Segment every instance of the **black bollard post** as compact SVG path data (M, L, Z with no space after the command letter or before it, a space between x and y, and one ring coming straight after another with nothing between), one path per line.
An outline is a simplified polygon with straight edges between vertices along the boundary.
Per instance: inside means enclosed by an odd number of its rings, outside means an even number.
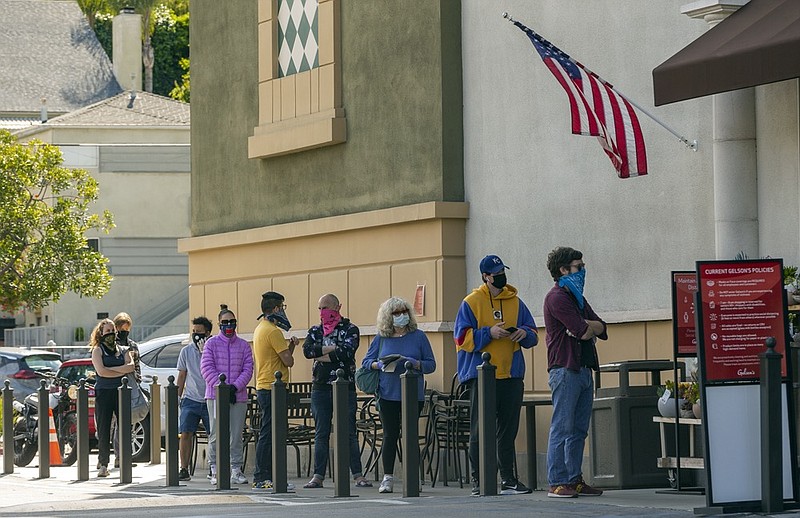
M166 450L166 478L167 486L174 487L179 485L178 475L179 473L179 461L178 457L179 453L178 430L178 387L174 383L175 377L171 374L168 378L168 384L165 391L165 402L166 406L165 410Z
M478 396L479 442L479 469L480 491L481 496L497 496L497 480L496 407L496 381L495 377L496 367L490 363L491 355L487 351L482 354L483 363L477 367L478 374L477 383Z
M126 376L122 378L122 384L118 389L118 403L117 426L118 439L120 454L120 483L124 484L128 484L132 482L132 440L131 433L132 429L131 418L131 389L129 386L129 378Z
M153 439L161 437L161 386L158 382L158 376L153 375L150 387L150 439L150 465L161 464L161 441Z
M7 378L4 383L4 387L2 392L3 424L3 442L4 474L10 474L14 472L14 445L13 414L13 390L10 386L10 382Z
M400 376L401 383L402 419L401 431L403 458L402 468L403 476L403 497L419 497L420 492L419 465L418 416L419 412L418 393L418 376L409 360L405 362L405 372Z
M348 395L350 383L345 377L343 369L337 369L337 378L333 383L333 430L335 435L334 448L334 497L350 497L349 474L349 455L350 457L348 406Z
M282 375L281 371L275 371L275 381L272 386L271 397L272 454L273 493L287 493L287 454L286 445L288 430L287 391L286 383L282 382Z
M781 371L781 363L782 355L774 351L776 341L772 336L766 339L767 351L759 354L760 362L761 443L761 491L762 511L769 514L778 513L784 511L783 497L782 450Z
M89 443L89 418L88 391L85 378L81 378L78 386L76 403L77 423L77 461L78 481L85 481L89 480L89 454L90 450Z
M217 486L217 490L231 490L230 479L231 470L230 461L230 392L232 387L225 383L226 378L225 374L219 374L220 383L216 388L216 414L215 418L216 434L216 452Z
M38 416L37 420L38 432L39 478L50 478L50 472L49 433L49 415L49 391L45 380L41 380L38 391L38 406L37 410Z

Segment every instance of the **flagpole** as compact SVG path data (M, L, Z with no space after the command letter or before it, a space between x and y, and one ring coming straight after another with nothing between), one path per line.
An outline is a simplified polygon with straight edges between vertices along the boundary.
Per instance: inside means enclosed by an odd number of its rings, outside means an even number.
M690 142L688 139L678 133L665 123L660 120L637 103L624 94L615 86L614 89L618 94L640 111L672 134L681 142L689 148L696 152L698 148L698 142L696 139ZM513 23L522 23L513 19L513 17L506 12L502 12L502 17ZM607 85L607 82L589 70L584 67L585 70L593 75L597 79ZM527 29L536 34L531 28Z

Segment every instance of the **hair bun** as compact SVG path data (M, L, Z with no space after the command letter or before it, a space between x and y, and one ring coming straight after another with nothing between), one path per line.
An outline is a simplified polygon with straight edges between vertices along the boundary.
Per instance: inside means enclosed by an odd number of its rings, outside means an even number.
M220 304L220 309L223 310L223 311L228 309L228 305L226 304Z

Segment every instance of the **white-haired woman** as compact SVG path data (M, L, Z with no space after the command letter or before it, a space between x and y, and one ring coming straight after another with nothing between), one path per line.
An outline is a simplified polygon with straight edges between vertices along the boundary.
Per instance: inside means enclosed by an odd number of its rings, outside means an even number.
M384 442L382 450L382 460L385 475L379 489L380 493L393 493L393 474L398 441L400 433L402 411L400 375L405 372L405 363L410 362L413 369L422 374L418 378L418 412L422 409L424 402L424 382L423 375L433 372L436 366L434 355L429 341L424 333L419 329L411 307L404 299L393 297L383 303L378 310L377 319L378 334L373 340L362 363L363 367L381 370L378 393L380 400L379 410L384 432Z

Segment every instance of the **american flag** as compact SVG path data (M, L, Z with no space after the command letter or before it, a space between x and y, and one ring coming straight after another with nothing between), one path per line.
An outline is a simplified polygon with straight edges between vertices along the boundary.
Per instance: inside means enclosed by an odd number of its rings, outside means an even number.
M570 103L572 134L596 136L601 146L610 159L620 178L628 178L647 174L646 154L644 140L639 121L631 104L608 83L535 32L517 21L512 22L528 36L545 64L566 92Z

